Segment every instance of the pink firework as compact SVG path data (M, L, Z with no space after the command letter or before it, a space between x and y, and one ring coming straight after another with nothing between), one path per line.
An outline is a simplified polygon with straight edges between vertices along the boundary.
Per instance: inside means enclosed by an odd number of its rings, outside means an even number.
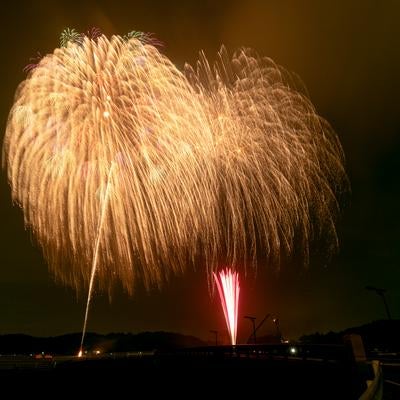
M213 273L217 286L226 322L231 339L231 345L236 345L238 311L239 297L240 289L238 273L229 268L228 268L219 272L219 276L215 273Z

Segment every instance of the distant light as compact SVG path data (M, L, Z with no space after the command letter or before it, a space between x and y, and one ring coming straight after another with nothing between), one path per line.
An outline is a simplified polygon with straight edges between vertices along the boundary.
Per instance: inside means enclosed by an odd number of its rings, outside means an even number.
M109 111L104 111L103 114L104 117L107 118L111 115L110 114Z
M95 353L97 355L101 354L100 353L100 350L96 350Z
M297 349L294 347L290 347L290 350L289 350L291 354L296 354L297 353Z

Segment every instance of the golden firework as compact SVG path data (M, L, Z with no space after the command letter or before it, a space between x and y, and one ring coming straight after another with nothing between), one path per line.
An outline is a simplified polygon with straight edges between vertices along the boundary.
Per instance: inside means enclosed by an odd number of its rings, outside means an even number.
M249 50L240 50L231 57L222 48L217 64L210 66L203 54L195 69L187 65L183 73L151 44L132 38L113 37L109 40L104 35L91 39L84 36L44 57L19 87L9 116L3 150L3 155L14 200L23 208L26 225L32 229L56 278L78 290L93 283L94 270L99 289L110 290L117 280L131 294L139 277L147 287L161 284L170 274L180 272L190 265L202 264L211 272L221 263L235 267L255 263L261 254L271 259L291 253L296 243L300 243L307 261L310 238L321 231L330 237L332 246L338 244L334 222L338 207L336 195L346 184L342 150L337 137L327 122L317 114L309 99L290 85L288 74L270 60L259 57Z

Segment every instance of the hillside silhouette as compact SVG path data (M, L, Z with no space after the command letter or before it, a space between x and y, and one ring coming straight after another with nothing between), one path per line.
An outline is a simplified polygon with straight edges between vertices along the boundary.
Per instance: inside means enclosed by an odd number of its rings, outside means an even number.
M85 337L85 342L84 349L89 352L98 350L102 352L119 352L142 351L164 350L177 348L202 346L206 344L198 338L177 333L159 331L157 332L145 332L136 334L128 333L113 333L107 334L87 333ZM0 354L4 355L9 354L25 354L46 353L62 355L69 355L78 353L81 336L81 332L52 337L36 337L20 334L12 334L0 335Z
M356 327L354 327L338 332L321 333L317 332L312 334L301 336L300 341L304 343L321 344L341 344L343 341L343 336L351 333L358 334L362 337L365 348L370 351L374 350L389 351L400 351L400 345L399 341L400 333L400 320L379 320Z

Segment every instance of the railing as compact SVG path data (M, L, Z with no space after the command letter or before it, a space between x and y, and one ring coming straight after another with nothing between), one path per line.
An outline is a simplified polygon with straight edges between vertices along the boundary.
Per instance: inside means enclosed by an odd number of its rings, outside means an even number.
M190 348L180 349L169 351L160 351L155 354L159 356L170 356L200 358L221 358L225 359L238 358L283 359L291 359L328 362L328 361L337 362L350 362L352 353L350 347L343 345L320 345L298 344L268 344L264 345L247 345L225 346L213 346Z
M35 359L34 357L26 356L6 356L2 355L4 356L0 356L0 370L21 370L44 369L50 369L54 367L54 361L51 359Z
M365 392L361 396L358 400L378 400L382 399L383 393L383 384L382 373L381 369L380 362L376 360L371 362L371 364L374 372L374 376L372 380L367 380L367 384L368 386Z

